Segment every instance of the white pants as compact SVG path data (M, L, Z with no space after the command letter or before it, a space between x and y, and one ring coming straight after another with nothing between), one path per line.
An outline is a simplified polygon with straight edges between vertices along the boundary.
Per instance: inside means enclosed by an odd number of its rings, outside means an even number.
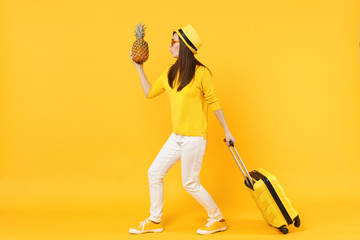
M205 152L206 142L202 137L194 137L184 136L173 133L171 135L158 154L148 171L150 191L150 198L151 202L150 215L149 219L156 222L160 222L161 220L163 204L163 180L165 175L176 162L181 158L181 162L182 182L185 189L204 207L207 212L209 217L213 219L220 220L223 218L219 209L207 191L199 184L199 175L202 163L202 159Z

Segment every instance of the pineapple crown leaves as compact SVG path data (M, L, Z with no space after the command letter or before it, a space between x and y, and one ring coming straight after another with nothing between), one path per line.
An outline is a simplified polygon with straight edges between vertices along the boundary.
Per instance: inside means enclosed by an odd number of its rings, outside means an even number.
M138 39L144 38L145 34L146 27L145 26L142 22L140 22L136 25L135 29L134 34L135 32L135 37Z

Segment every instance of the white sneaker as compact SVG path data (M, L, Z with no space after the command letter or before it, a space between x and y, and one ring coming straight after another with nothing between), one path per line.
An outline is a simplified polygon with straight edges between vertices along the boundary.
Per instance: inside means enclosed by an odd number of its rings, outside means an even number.
M223 220L208 219L208 221L206 225L202 227L197 230L197 233L201 235L206 235L210 234L227 230L227 225L225 220L221 221Z
M152 221L147 218L147 219L143 220L145 221L140 222L138 227L129 229L129 233L134 234L152 233L156 233L161 232L163 231L163 227L161 222L157 224L153 223Z

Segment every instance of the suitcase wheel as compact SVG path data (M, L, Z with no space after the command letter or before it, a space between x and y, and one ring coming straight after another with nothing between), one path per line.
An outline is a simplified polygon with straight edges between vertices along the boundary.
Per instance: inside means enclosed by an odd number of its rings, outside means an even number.
M300 221L299 214L294 220L294 225L295 227L299 227L300 225Z
M285 225L282 226L277 229L284 234L287 234L288 232L288 227L287 229Z

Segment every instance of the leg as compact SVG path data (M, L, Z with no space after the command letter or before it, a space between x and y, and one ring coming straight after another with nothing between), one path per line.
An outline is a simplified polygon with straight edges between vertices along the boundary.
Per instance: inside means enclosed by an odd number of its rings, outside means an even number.
M166 174L175 163L180 159L181 151L179 144L176 143L174 134L171 135L158 154L148 171L149 184L151 205L150 210L150 215L149 220L156 222L161 222L162 211L163 205L163 179Z
M182 180L184 188L204 207L207 212L210 219L219 220L224 219L218 207L207 191L200 185L199 178L200 171L202 163L202 159L205 152L206 140L203 139L203 137L186 137L186 142L183 147L183 150L181 156L181 160Z

